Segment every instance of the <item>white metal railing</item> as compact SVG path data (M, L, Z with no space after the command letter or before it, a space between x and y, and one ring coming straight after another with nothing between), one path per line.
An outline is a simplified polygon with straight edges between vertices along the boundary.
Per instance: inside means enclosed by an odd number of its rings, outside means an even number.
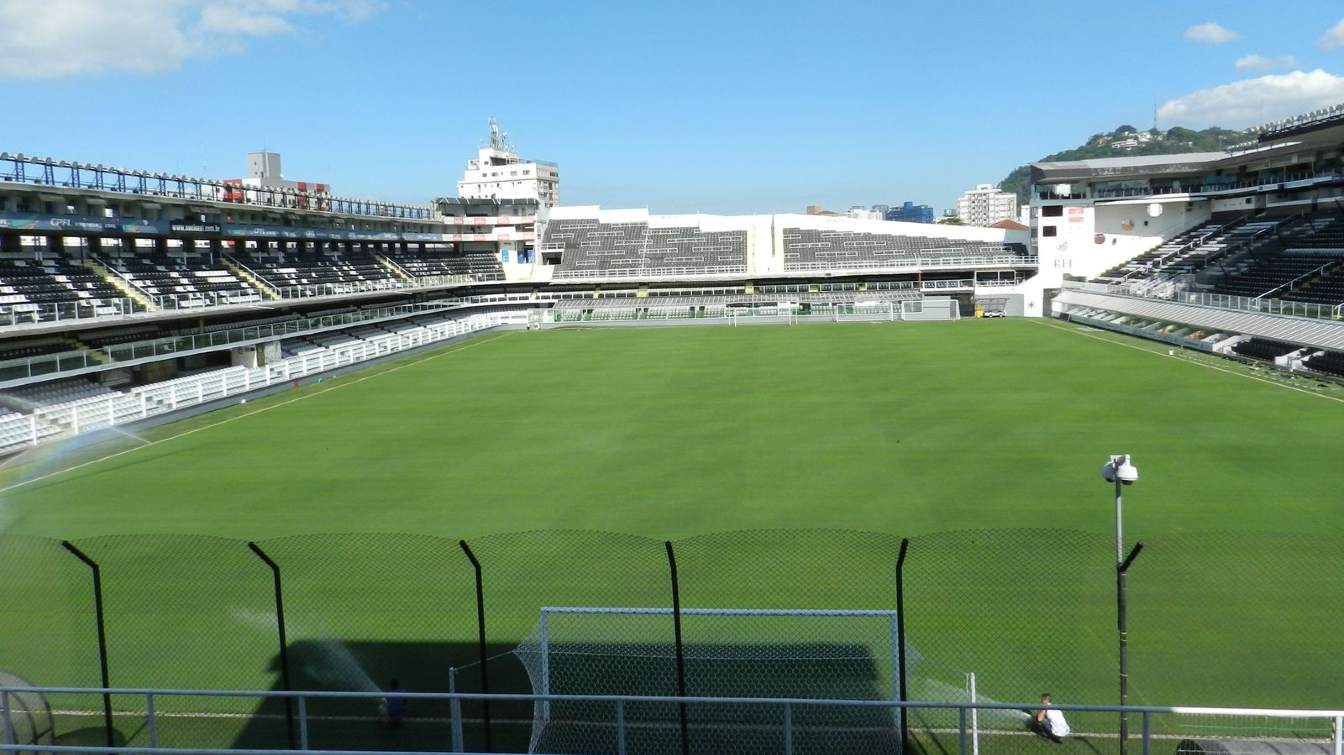
M443 299L417 304L393 305L250 326L246 325L225 329L123 343L90 350L71 351L0 361L0 382L43 376L56 377L63 372L153 357L187 353L200 350L298 335L419 314L431 314L458 308L468 303L460 299Z
M986 255L980 256L938 257L922 258L910 257L887 263L873 262L848 267L827 263L785 263L784 272L825 271L835 274L867 273L891 270L909 270L988 266L1005 266L1026 267L1037 266L1039 262L1038 257L1033 255Z
M747 269L745 264L739 265L695 267L659 267L598 270L557 270L554 274L554 279L617 278L639 278L691 277L699 275L712 275L745 274Z
M783 320L791 324L810 322L841 322L849 320L868 320L891 321L932 318L921 316L918 310L908 309L908 305L922 304L933 310L932 300L915 298L895 299L889 297L847 302L818 302L792 301L778 297L768 297L767 301L749 306L731 306L727 301L703 304L663 302L653 299L630 300L585 308L582 302L566 302L573 306L552 308L545 317L549 323L616 322L650 320L718 321L733 324L755 321L772 322Z
M1106 284L1100 283L1067 281L1062 284L1062 289L1164 301L1169 301L1222 309L1302 318L1339 320L1344 318L1344 304L1333 305L1277 299L1260 298L1180 290L1162 292L1132 284Z
M153 304L149 307L137 300L124 297L48 303L14 303L4 305L0 312L0 328L32 324L96 320L110 321L155 311L185 311L232 305L254 304L264 300L260 292L226 292L185 292L178 294L143 294ZM345 283L315 284L273 288L282 300L342 296L366 292L420 290L459 284L502 280L502 276L447 275L419 277L412 281L397 279L383 279Z
M1281 291L1292 291L1298 283L1324 272L1338 264L1338 260L1331 260L1287 282L1277 286L1256 297L1258 299L1263 299Z
M1332 173L1319 174L1309 171L1290 173L1249 181L1238 181L1219 183L1205 183L1187 186L1182 185L1151 187L1125 187L1094 189L1093 196L1097 199L1151 196L1158 196L1172 194L1208 194L1266 187L1303 181L1323 181L1336 180L1339 176Z
M525 310L514 310L479 314L422 325L418 328L344 345L321 348L254 368L237 366L133 388L127 392L117 392L39 408L28 414L13 414L0 418L0 453L51 440L138 421L150 417L248 392L450 338L504 324L526 324Z
M1042 707L1038 701L1013 703L983 700L840 699L803 697L658 696L654 695L367 691L199 690L138 688L0 687L0 717L7 744L0 744L0 753L145 753L149 755L279 755L322 751L330 755L358 755L367 751L313 749L314 729L321 736L325 717L310 714L310 703L401 701L406 721L415 722L415 708L446 713L448 735L443 752L464 753L466 724L491 726L484 706L480 718L467 719L464 703L532 704L534 712L531 748L537 744L537 729L573 720L613 741L617 755L628 755L633 731L644 737L663 735L675 742L686 734L706 730L745 738L785 755L794 755L798 735L825 736L834 743L845 743L844 736L892 736L908 728L964 755L979 750L982 738L990 751L1032 731L1030 712ZM1284 745L1307 744L1315 751L1344 755L1344 710L1051 703L1049 707L1073 719L1072 738L1090 742L1116 740L1118 729L1146 755L1159 743L1169 748L1173 741L1260 742L1269 746L1255 751L1279 751ZM31 700L38 695L48 706L54 698L61 710L79 709L84 716L99 716L105 713L87 706L98 698L122 720L141 719L144 742L117 746L65 746L18 741L11 700ZM159 721L190 715L250 720L265 701L275 701L283 707L285 749L250 749L159 746ZM692 705L700 714L684 729L677 711ZM250 703L253 711L244 711L238 702ZM222 713L221 703L235 701Z
M953 280L923 280L919 282L920 290L946 290L975 288L976 282L972 279L957 279Z
M111 321L156 311L187 311L223 306L253 304L263 301L261 292L185 292L177 294L143 294L153 304L148 306L138 300L124 297L71 302L7 304L0 310L0 328L34 324L95 320ZM289 286L273 286L260 274L233 260L243 269L271 288L281 300L298 300L387 291L406 291L439 288L463 284L497 282L503 280L502 274L425 276L409 281L394 278L360 281ZM786 264L784 275L811 272L825 272L838 275L964 267L991 266L1031 267L1039 264L1036 256L1003 255L993 256L912 259L899 264L840 267L823 263ZM568 281L628 279L635 280L669 279L705 276L746 275L746 266L721 266L701 268L658 268L600 271L557 270L553 278Z
M335 283L309 284L294 286L272 286L279 297L285 300L348 295L358 293L420 289L438 287L482 280L468 275L449 275L416 278L412 281L391 278Z
M4 305L0 313L0 327L6 326L15 327L20 325L42 323L54 323L100 319L108 320L126 317L133 314L148 312L153 309L135 300L127 298L89 299L76 301L39 303L19 302Z

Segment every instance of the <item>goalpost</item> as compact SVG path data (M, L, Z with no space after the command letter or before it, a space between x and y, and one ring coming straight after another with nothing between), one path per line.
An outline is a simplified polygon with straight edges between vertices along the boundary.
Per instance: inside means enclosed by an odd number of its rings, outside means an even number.
M683 658L688 696L735 697L899 700L900 662L897 615L895 610L835 609L682 608L681 613ZM537 624L513 652L527 672L534 693L544 695L583 694L674 696L679 686L672 608L552 606L540 608ZM789 722L779 720L780 711L741 706L718 710L702 705L693 707L693 727L698 735L721 741L764 736L784 736L784 730L823 729L861 751L883 749L875 745L898 735L900 709L800 709ZM627 730L645 737L676 736L676 705L647 703L625 706L619 716L610 705L539 701L534 704L531 752L599 752L611 734L592 724L604 720L624 737Z
M953 298L938 297L901 301L900 317L901 321L957 321L961 319L959 301Z

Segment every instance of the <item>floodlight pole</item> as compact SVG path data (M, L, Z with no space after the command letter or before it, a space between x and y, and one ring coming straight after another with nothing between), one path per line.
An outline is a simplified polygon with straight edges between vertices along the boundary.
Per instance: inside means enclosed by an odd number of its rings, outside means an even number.
M478 659L480 667L480 691L488 696L489 688L488 663L484 606L482 568L479 561L465 540L460 540L459 545L473 567L475 579L478 639ZM492 752L490 702L488 698L482 698L482 710L484 741L485 752Z
M246 544L250 550L261 559L272 572L279 647L279 657L282 685L286 692L292 690L288 656L281 574L279 565L254 542L250 541ZM288 746L293 749L295 745L294 734L293 698L287 696L285 699Z
M896 570L897 632L897 692L899 701L903 703L908 701L908 683L905 633L906 633L904 597L904 569L909 543L908 538L902 538L899 549ZM905 752L909 744L907 710L902 707L897 710L901 753Z
M687 696L685 676L685 666L681 619L681 610L677 567L672 541L664 541L670 574L673 604L674 634L678 695L683 698ZM680 733L680 742L682 755L689 755L689 740L686 702L682 701L678 706Z
M1134 483L1138 478L1138 471L1133 466L1128 454L1111 455L1108 463L1103 468L1103 476L1114 485L1116 533L1117 627L1118 637L1120 706L1128 705L1127 602L1127 571L1142 550L1143 544L1139 541L1129 554L1125 556L1123 532L1123 508L1122 485ZM1127 755L1128 725L1128 714L1121 710L1119 724L1119 755Z
M1116 562L1117 566L1122 563L1124 558L1123 543L1123 507L1122 484L1117 473L1114 483L1114 493L1116 524Z
M90 568L92 572L97 638L99 653L103 704L106 747L116 747L110 695L106 690L110 688L102 586L100 566L68 540L61 540L61 546Z
M1127 557L1117 564L1117 608L1118 620L1120 703L1124 707L1128 702L1127 616L1127 571L1143 549L1142 541L1136 543ZM1120 721L1119 741L1120 745L1120 755L1126 755L1128 732L1128 714L1122 711Z

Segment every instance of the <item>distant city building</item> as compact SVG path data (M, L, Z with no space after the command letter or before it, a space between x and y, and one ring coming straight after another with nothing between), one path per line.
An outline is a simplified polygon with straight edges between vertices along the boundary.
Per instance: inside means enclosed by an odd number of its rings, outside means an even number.
M1008 219L1016 220L1018 213L1017 196L1010 192L1001 191L993 184L979 184L973 189L962 194L958 200L957 215L965 225L988 227L1001 220Z
M299 197L294 206L323 210L327 209L326 198L331 192L331 185L324 183L290 180L284 178L281 167L281 155L274 152L260 151L247 154L247 176L243 178L226 179L222 182L228 186L242 187L240 190L226 189L222 198L229 202L258 201L257 190L269 189L293 191L315 196L319 198Z
M871 208L872 211L878 213L881 217L885 218L887 214L891 209L890 205L884 204L874 204Z
M555 163L525 160L520 157L513 145L507 142L507 132L500 131L495 120L490 118L490 140L479 147L477 159L469 160L462 180L458 182L458 196L463 199L534 200L545 206L553 206L559 202L559 178L558 167Z
M884 218L889 221L928 223L934 223L934 209L928 205L917 205L910 201L905 201L900 207L890 208L884 212Z
M846 214L847 217L860 220L883 220L882 215L876 211L865 208L861 206L852 206Z

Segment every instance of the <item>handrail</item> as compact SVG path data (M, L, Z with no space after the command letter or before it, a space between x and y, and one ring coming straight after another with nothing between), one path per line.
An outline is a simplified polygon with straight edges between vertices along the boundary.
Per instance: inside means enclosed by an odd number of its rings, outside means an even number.
M346 197L281 187L249 186L229 183L223 180L156 173L0 152L0 161L11 166L6 170L0 170L0 181L148 196L159 196L237 206L273 207L397 221L433 222L436 209L433 205L407 205L376 200ZM64 171L64 181L57 179L57 171Z
M1344 305L1334 305L1279 299L1264 299L1206 292L1172 291L1165 295L1138 288L1133 283L1124 285L1086 282L1064 281L1061 289L1157 301L1166 301L1233 311L1240 311L1312 320L1344 320Z
M404 304L329 315L287 320L259 325L241 325L235 328L188 333L129 342L80 351L67 351L51 354L0 361L0 380L6 379L3 374L5 370L22 367L27 369L27 377L58 377L60 373L100 364L140 359L151 356L172 354L275 337L287 337L380 320L402 314L426 314L449 311L468 303L463 299L447 298L415 304ZM61 370L61 362L76 359L80 361L72 368ZM34 371L48 363L55 363L56 369L49 371ZM93 359L92 354L101 354L106 361Z
M1261 299L1286 288L1290 292L1298 282L1322 272L1337 264L1339 260L1333 260L1325 263L1312 270L1255 297L1257 299Z
M320 347L256 367L235 366L135 387L126 392L114 391L36 408L32 412L0 418L0 427L11 440L3 449L7 452L90 431L138 421L186 407L204 404L278 384L287 384L294 379L381 357L467 333L514 322L520 310L498 310L488 313L473 313L432 322L404 332L387 333L338 345ZM441 314L452 310L438 312L426 310L424 314ZM336 323L335 328L350 327Z
M121 271L117 269L105 259L99 255L93 254L90 258L128 286L139 292L148 299L154 300L158 298L155 294L151 294L135 281L129 278Z
M1202 183L1196 186L1148 187L1125 187L1093 190L1093 196L1099 199L1150 196L1159 196L1173 194L1205 194L1264 187L1309 180L1323 179L1327 180L1340 178L1340 174L1330 173L1311 172L1294 173L1262 181L1244 181L1229 183Z
M257 272L242 262L233 255L226 252L221 252L221 257L239 268L257 280L263 285L268 287L274 292L278 288L272 284Z
M719 696L637 695L579 693L516 693L387 691L190 689L184 688L31 686L0 686L0 693L49 695L58 694L187 697L354 699L379 699L391 694L404 699L452 700L547 701L571 702L698 703L746 705L813 705L823 707L857 707L880 708L995 710L1015 711L1040 708L1040 701L1006 702L945 700L941 701L880 699ZM1050 707L1068 712L1131 713L1205 715L1256 716L1287 718L1344 716L1344 709L1302 709L1217 706L1182 706L1052 703Z
M1188 252L1207 243L1209 239L1221 234L1225 234L1237 229L1249 221L1250 216L1248 215L1231 222L1217 226L1183 245L1178 249L1154 261L1151 272L1159 272L1165 267L1165 263L1176 257L1183 256ZM1127 280L1138 271L1131 271L1121 281Z

